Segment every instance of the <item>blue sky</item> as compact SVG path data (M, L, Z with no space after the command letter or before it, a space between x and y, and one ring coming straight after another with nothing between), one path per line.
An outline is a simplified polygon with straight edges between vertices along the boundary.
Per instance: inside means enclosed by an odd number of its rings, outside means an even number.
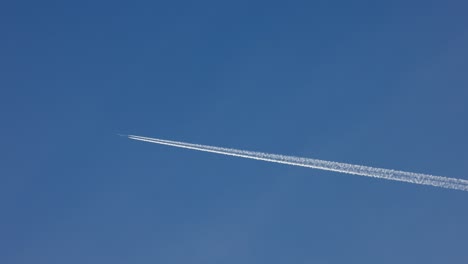
M468 195L462 192L221 156L128 140L115 134L125 133L205 144L308 157L468 179L468 121L468 65L467 4L462 1L197 1L136 1L82 1L76 2L20 1L0 4L0 115L2 127L0 142L0 263L429 263L463 263L468 261Z

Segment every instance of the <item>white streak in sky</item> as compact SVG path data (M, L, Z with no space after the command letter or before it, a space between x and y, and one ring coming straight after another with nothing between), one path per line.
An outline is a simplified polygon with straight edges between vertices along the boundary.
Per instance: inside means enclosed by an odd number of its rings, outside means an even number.
M250 159L267 161L271 162L311 168L357 175L412 183L416 184L427 185L457 190L468 191L468 180L431 175L379 168L329 161L307 158L281 155L235 149L218 147L165 140L132 135L128 135L128 138L136 140L189 149L226 155L246 158Z

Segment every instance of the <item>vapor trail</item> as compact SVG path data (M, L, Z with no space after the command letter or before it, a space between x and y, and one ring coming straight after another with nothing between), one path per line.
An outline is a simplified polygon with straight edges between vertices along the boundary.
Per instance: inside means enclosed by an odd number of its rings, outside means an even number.
M182 148L233 156L284 164L338 172L356 175L392 180L424 185L428 185L457 190L468 191L468 180L431 175L379 168L329 161L307 158L281 155L250 151L204 145L144 137L132 135L128 135L128 138L136 140L172 146Z

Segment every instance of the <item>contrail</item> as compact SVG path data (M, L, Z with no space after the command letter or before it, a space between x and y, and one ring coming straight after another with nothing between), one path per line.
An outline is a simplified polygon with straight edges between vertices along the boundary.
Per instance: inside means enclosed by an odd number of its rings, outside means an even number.
M131 135L126 136L131 139L165 145L214 153L251 159L291 165L338 172L350 174L377 178L389 180L399 181L445 188L466 191L468 191L468 180L431 175L379 168L329 161L307 158L281 155L235 149L196 144L145 137Z

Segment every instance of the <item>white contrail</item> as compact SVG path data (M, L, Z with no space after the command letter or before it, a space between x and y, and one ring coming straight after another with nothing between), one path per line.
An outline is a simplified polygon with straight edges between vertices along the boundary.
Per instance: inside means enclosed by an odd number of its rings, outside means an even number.
M187 143L132 135L128 135L128 138L136 140L177 147L202 151L226 155L266 161L297 166L333 171L350 174L412 183L465 191L468 191L468 180L444 177L425 174L401 171L379 168L336 162L282 155L242 150Z

